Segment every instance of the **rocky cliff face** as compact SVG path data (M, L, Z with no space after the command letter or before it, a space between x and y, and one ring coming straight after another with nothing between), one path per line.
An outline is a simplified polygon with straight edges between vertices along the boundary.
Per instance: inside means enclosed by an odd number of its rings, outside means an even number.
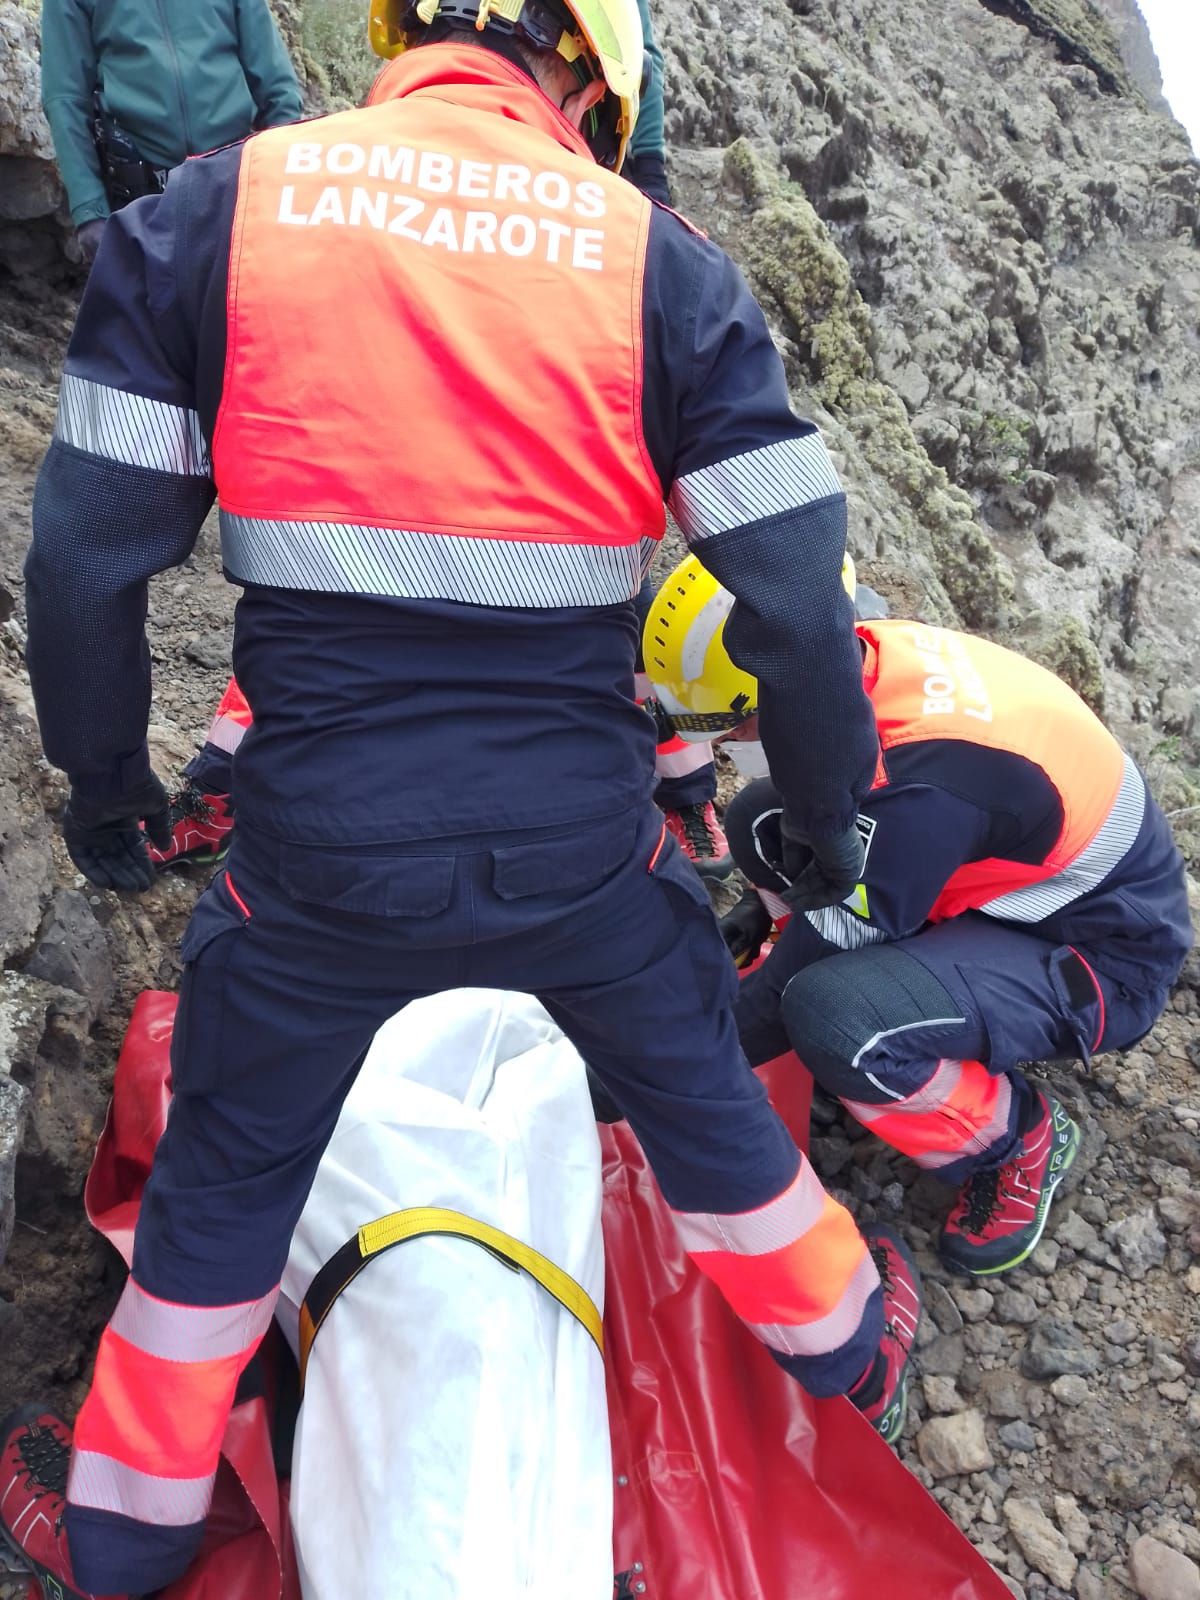
M1106 21L1082 0L855 0L766 0L750 20L686 0L665 0L663 33L669 58L668 119L681 202L739 257L775 319L801 404L818 416L840 456L851 498L853 548L918 582L923 604L1020 642L1061 668L1144 753L1170 735L1193 753L1198 709L1189 646L1200 588L1192 521L1200 485L1197 323L1200 319L1200 171L1178 126L1147 108L1131 84Z
M1092 0L1096 7L1110 24L1125 68L1134 86L1152 110L1170 115L1170 108L1164 95L1161 68L1148 27L1136 0Z

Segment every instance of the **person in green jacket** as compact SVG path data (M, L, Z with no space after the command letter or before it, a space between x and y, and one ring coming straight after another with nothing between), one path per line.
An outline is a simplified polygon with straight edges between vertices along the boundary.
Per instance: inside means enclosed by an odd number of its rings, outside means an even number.
M663 54L654 34L648 0L638 0L645 47L645 74L638 118L622 171L649 197L669 205L672 200L666 172L664 118Z
M253 130L297 121L303 113L299 85L266 0L68 0L43 0L41 81L43 102L83 259L89 264L97 251L104 221L115 206L132 197L128 190L109 193L92 126L99 117L111 147L132 158L124 164L144 172L147 193L161 188L164 173L188 157L241 139Z

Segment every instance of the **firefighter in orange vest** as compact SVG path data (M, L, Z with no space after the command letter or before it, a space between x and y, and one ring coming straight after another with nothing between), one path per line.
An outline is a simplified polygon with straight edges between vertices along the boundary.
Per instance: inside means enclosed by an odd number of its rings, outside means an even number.
M720 737L750 782L727 809L726 824L736 864L756 888L723 921L727 942L743 965L757 954L773 923L782 930L765 963L743 981L738 1013L740 1038L753 1064L792 1046L820 1084L873 1133L958 1189L939 1242L943 1259L955 1270L986 1277L1025 1260L1042 1236L1052 1195L1076 1157L1080 1131L1056 1098L1028 1082L1017 1063L1043 1059L1081 1059L1137 1043L1161 1014L1191 942L1184 864L1139 769L1078 696L1045 669L1000 646L944 628L903 620L858 622L864 680L879 731L880 756L872 787L857 814L866 857L858 884L838 905L806 908L802 890L814 867L758 742L760 689L723 642L734 599L691 557L664 583L646 626L643 648L655 693L682 737Z
M130 1278L102 1342L76 1430L63 1520L74 1588L109 1594L159 1589L186 1567L203 1534L222 1434L239 1379L271 1319L291 1233L348 1087L378 1027L416 997L466 985L533 992L574 1042L640 1138L690 1254L784 1367L815 1394L847 1394L888 1438L898 1433L919 1302L913 1262L894 1234L862 1235L802 1158L737 1046L735 974L704 889L651 802L655 724L636 703L637 594L665 527L664 496L709 570L747 603L739 645L763 682L763 722L774 773L811 848L810 904L836 904L859 881L863 850L855 823L879 750L840 572L846 501L818 431L791 413L783 368L762 314L726 255L617 175L637 115L643 36L635 0L379 0L371 36L389 61L364 108L265 133L190 163L107 223L67 356L56 433L39 478L27 575L28 657L45 751L71 778L63 835L78 868L102 887L148 882L145 836L167 843L167 796L148 766L147 578L187 557L216 497L226 573L241 586L232 661L255 718L237 754L237 826L227 865L197 905L181 946L185 967L172 1049L173 1107L143 1198ZM60 1585L67 1571L49 1443L20 1426L0 1441L0 1463L20 1461L0 1522Z

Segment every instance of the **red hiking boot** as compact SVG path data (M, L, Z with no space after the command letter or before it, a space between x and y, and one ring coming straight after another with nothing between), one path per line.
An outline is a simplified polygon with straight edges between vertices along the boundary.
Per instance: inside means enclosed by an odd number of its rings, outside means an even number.
M1080 1129L1055 1098L1038 1091L1041 1115L1025 1136L1018 1156L1000 1168L977 1173L966 1182L944 1226L939 1243L941 1257L952 1269L974 1275L992 1275L1006 1270L1027 1259L1041 1239L1053 1194L1075 1160L1080 1144Z
M703 877L723 880L731 874L734 865L726 837L717 818L712 801L664 811L666 825L698 872Z
M850 1399L888 1444L896 1444L902 1433L907 1411L909 1367L922 1307L920 1275L907 1245L890 1229L877 1224L863 1233L879 1273L884 1299L884 1332L879 1349L871 1365L849 1392Z
M172 836L170 845L163 851L147 843L150 859L158 869L186 862L201 865L214 865L223 859L230 847L235 820L228 794L207 794L185 777L181 787L170 795L170 824Z
M62 1525L72 1434L67 1422L54 1410L31 1403L15 1411L0 1426L0 1535L32 1569L46 1600L99 1600L75 1586L65 1532Z

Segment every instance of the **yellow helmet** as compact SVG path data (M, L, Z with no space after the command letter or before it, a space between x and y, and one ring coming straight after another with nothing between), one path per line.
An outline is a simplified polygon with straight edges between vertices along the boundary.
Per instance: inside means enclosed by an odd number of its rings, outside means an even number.
M758 713L758 681L735 664L724 645L724 625L735 603L733 598L694 556L689 556L665 579L648 614L643 632L643 660L656 699L668 714L676 731L685 741L700 742L720 737ZM853 602L857 586L854 562L847 552L840 572L843 586Z
M418 42L420 32L437 21L481 31L489 27L524 40L538 48L554 50L575 69L582 85L597 77L605 82L609 94L589 114L584 131L598 162L619 171L638 116L644 52L643 29L636 0L369 0L368 33L372 49L383 58L391 58Z

